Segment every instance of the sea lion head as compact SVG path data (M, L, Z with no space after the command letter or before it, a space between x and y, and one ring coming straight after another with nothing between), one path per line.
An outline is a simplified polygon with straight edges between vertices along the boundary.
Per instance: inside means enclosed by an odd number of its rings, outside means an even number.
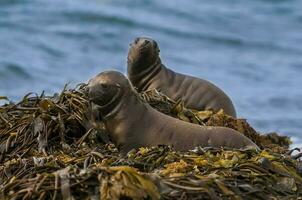
M106 115L110 114L114 109L120 102L124 93L131 88L130 84L128 80L122 73L115 71L106 71L99 74L90 80L89 79L87 90L88 96L90 100L94 105L94 107L96 106L102 116L100 117L106 117Z
M160 51L157 42L150 38L144 37L139 37L134 40L134 42L130 44L130 46L128 54L128 69L130 68L135 72L139 72L143 71L157 63L159 59L159 53Z

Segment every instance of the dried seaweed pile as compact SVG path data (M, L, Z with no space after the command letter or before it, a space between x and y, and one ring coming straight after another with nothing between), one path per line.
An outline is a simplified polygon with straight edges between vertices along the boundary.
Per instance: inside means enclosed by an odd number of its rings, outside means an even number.
M160 111L183 120L202 125L215 125L231 127L246 135L259 145L263 150L259 152L224 149L200 148L187 152L175 152L172 147L164 146L149 148L142 148L129 152L127 156L122 156L112 143L108 142L108 136L101 122L97 120L90 110L89 103L84 93L85 85L81 85L75 89L71 90L64 89L61 94L50 96L27 94L22 101L16 104L10 103L0 107L0 199L160 199L265 199L272 198L285 199L298 199L302 194L302 163L287 154L290 142L289 138L272 134L265 136L257 133L245 120L232 118L223 114L223 112L213 113L209 111L197 111L186 109L181 102L174 102L167 97L155 91L149 91L141 94L141 98Z

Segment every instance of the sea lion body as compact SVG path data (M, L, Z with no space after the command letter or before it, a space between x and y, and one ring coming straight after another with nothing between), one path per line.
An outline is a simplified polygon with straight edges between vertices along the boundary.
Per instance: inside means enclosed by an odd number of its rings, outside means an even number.
M128 76L132 84L137 88L139 92L155 88L176 101L180 99L182 100L187 108L199 110L213 110L216 112L223 108L225 113L236 118L236 112L233 104L231 100L223 91L213 84L208 81L198 78L174 72L163 65L159 56L159 49L157 43L153 40L149 38L137 38L133 44L131 44L128 55Z
M192 149L197 146L208 147L226 147L242 149L245 148L259 148L252 141L243 135L232 129L223 127L210 127L193 124L182 121L161 113L142 101L126 77L120 73L115 71L108 71L100 74L89 81L89 96L93 103L96 104L107 129L113 142L115 142L120 150L125 153L134 148L145 147L149 147L159 145L172 145L177 150L187 150ZM113 85L117 85L118 89L111 93L102 91L107 90ZM99 98L106 98L107 93L113 98L109 98L104 102L100 103ZM104 89L102 85L109 85Z

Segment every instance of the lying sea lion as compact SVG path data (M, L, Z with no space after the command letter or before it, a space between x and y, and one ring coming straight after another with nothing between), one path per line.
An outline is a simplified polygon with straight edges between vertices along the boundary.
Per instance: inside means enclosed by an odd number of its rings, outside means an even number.
M156 41L150 38L141 37L136 39L130 46L128 54L128 76L133 86L137 88L139 92L151 89L156 89L160 91L171 98L176 101L180 99L182 100L187 108L199 110L212 110L216 112L223 108L225 113L233 117L236 117L236 112L232 102L228 96L223 91L213 84L208 81L198 78L174 72L163 65L159 56L160 51Z
M107 71L99 74L89 81L87 90L89 98L97 109L103 121L111 139L121 151L125 153L134 148L155 146L163 144L166 145L173 145L176 150L187 150L192 149L197 146L210 147L251 148L258 148L256 144L243 135L232 129L223 127L211 127L201 126L182 121L159 112L146 103L142 101L128 79L122 73L115 71Z

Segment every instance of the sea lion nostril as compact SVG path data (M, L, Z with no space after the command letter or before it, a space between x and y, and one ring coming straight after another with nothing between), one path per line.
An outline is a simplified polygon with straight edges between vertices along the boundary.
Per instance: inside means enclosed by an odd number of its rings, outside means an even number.
M147 45L151 42L149 40L145 40L144 43L144 45Z
M140 39L141 38L136 38L134 42L136 45Z

